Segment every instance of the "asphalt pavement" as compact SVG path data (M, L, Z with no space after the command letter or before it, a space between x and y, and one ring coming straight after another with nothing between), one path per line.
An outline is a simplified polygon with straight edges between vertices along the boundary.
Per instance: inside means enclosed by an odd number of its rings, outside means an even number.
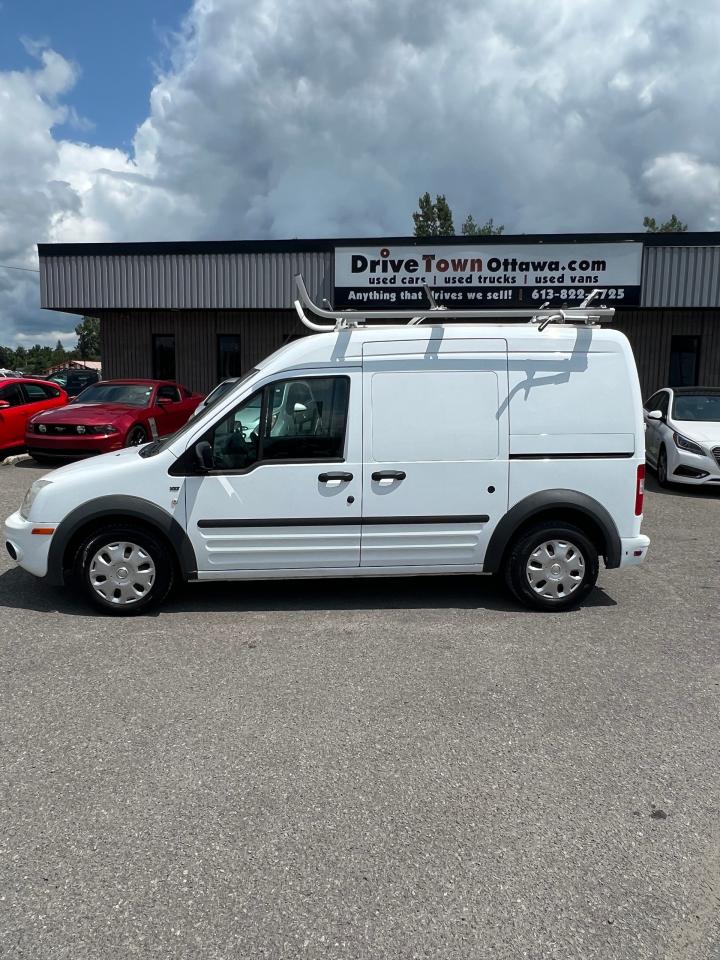
M583 609L563 615L529 613L511 601L491 578L451 578L190 585L158 613L134 620L98 616L70 592L49 588L0 557L0 957L99 960L133 957L405 960L409 958L704 960L720 956L720 766L719 493L660 492L650 480L644 530L653 538L648 563L630 571L601 571L599 586ZM15 510L30 482L45 472L25 463L0 467L0 516Z

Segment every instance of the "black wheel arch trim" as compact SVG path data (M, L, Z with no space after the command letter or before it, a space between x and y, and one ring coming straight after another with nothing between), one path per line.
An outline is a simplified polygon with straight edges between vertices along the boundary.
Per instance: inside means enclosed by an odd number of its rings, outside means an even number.
M492 573L498 572L507 547L519 529L534 517L552 510L562 511L567 510L582 514L594 522L602 534L605 545L602 551L607 569L619 567L622 554L621 542L617 527L610 514L605 507L593 498L577 491L561 489L552 489L532 494L515 504L497 524L488 544L483 565L483 572Z
M82 504L69 513L57 527L51 541L48 558L48 568L45 580L53 585L60 586L65 585L65 556L68 546L79 531L88 524L101 519L120 523L126 520L139 520L153 527L165 536L175 553L183 578L189 580L197 578L197 562L192 544L183 528L172 515L157 505L138 497L118 495L107 495Z

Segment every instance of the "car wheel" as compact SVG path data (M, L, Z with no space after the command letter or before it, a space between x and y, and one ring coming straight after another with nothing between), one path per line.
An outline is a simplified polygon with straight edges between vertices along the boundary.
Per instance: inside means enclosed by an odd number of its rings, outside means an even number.
M162 541L151 533L132 526L114 525L92 533L79 545L74 564L75 580L89 599L106 613L123 616L141 614L165 598L172 588L174 577L174 565L172 556Z
M576 606L590 593L596 583L599 570L598 550L580 528L561 522L545 522L522 533L509 549L505 564L505 577L510 590L523 605L535 609L560 612Z
M126 439L126 447L139 446L147 442L147 433L144 427L140 425L135 425L129 432Z
M670 482L668 480L668 465L666 448L662 445L658 454L656 471L658 483L661 487L666 488L670 487Z

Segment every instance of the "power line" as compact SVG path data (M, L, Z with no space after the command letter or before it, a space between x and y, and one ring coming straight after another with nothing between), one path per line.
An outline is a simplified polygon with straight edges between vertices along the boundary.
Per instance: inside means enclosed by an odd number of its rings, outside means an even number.
M26 272L32 272L37 274L41 271L35 269L22 267L1 263L0 264L0 268L1 268Z

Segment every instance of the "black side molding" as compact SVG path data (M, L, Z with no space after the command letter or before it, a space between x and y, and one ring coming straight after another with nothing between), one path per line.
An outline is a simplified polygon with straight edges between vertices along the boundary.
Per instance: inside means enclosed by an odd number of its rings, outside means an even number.
M197 562L192 545L185 531L172 515L155 504L140 498L117 495L111 495L88 501L69 513L56 529L51 541L48 558L48 570L44 579L52 585L61 586L65 584L65 556L68 545L79 530L88 523L102 519L113 522L129 519L141 520L163 533L175 551L183 577L188 580L197 579Z
M498 523L490 538L483 564L483 572L488 573L498 572L507 546L513 538L517 530L527 522L551 513L561 514L565 512L588 518L599 530L604 542L602 552L608 569L620 566L621 556L621 541L616 525L608 511L595 499L577 491L560 489L552 489L532 494L513 506Z
M598 453L594 452L592 453L535 453L513 454L508 455L510 460L533 460L556 459L616 459L633 458L634 452L625 453L612 452Z
M207 519L198 521L197 527L205 529L268 527L325 526L350 526L373 525L454 523L488 523L490 515L454 515L452 516L425 516L411 517L403 516L375 517L293 518L241 519Z

